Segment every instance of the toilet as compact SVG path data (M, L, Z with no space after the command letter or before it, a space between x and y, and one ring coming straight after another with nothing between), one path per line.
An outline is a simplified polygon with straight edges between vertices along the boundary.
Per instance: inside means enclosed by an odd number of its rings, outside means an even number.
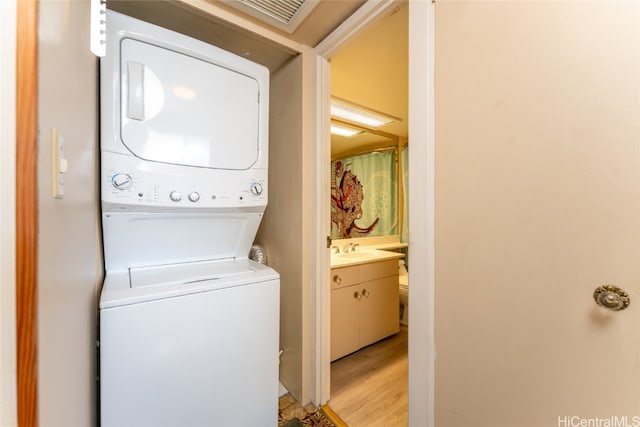
M408 325L408 273L406 269L404 260L399 260L399 294L400 308L399 312L400 316L400 325Z

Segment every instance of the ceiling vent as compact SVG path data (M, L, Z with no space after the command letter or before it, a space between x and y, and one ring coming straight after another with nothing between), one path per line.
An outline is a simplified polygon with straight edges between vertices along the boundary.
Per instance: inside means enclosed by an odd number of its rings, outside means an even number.
M279 29L283 30L289 33L293 33L296 29L318 4L320 0L224 0L227 4L260 20Z

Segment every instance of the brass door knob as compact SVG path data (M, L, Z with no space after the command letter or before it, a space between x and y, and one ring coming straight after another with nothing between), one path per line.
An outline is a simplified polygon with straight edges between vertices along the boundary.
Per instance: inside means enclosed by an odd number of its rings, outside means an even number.
M622 310L628 307L630 303L630 298L627 292L622 289L612 285L604 285L595 289L593 296L597 304L603 307L616 311Z

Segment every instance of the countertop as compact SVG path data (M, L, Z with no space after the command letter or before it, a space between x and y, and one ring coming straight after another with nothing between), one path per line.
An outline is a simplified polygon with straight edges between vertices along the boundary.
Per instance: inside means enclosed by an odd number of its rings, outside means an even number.
M355 252L336 254L332 252L330 263L332 268L336 268L368 263L401 258L405 256L403 253L367 248L356 249Z

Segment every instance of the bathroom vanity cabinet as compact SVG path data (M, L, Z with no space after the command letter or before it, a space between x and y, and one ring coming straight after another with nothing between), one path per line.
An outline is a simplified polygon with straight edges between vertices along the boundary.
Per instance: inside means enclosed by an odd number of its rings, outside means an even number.
M399 331L399 298L398 275L398 262L396 258L388 260L371 262L331 269L331 361L335 360Z

